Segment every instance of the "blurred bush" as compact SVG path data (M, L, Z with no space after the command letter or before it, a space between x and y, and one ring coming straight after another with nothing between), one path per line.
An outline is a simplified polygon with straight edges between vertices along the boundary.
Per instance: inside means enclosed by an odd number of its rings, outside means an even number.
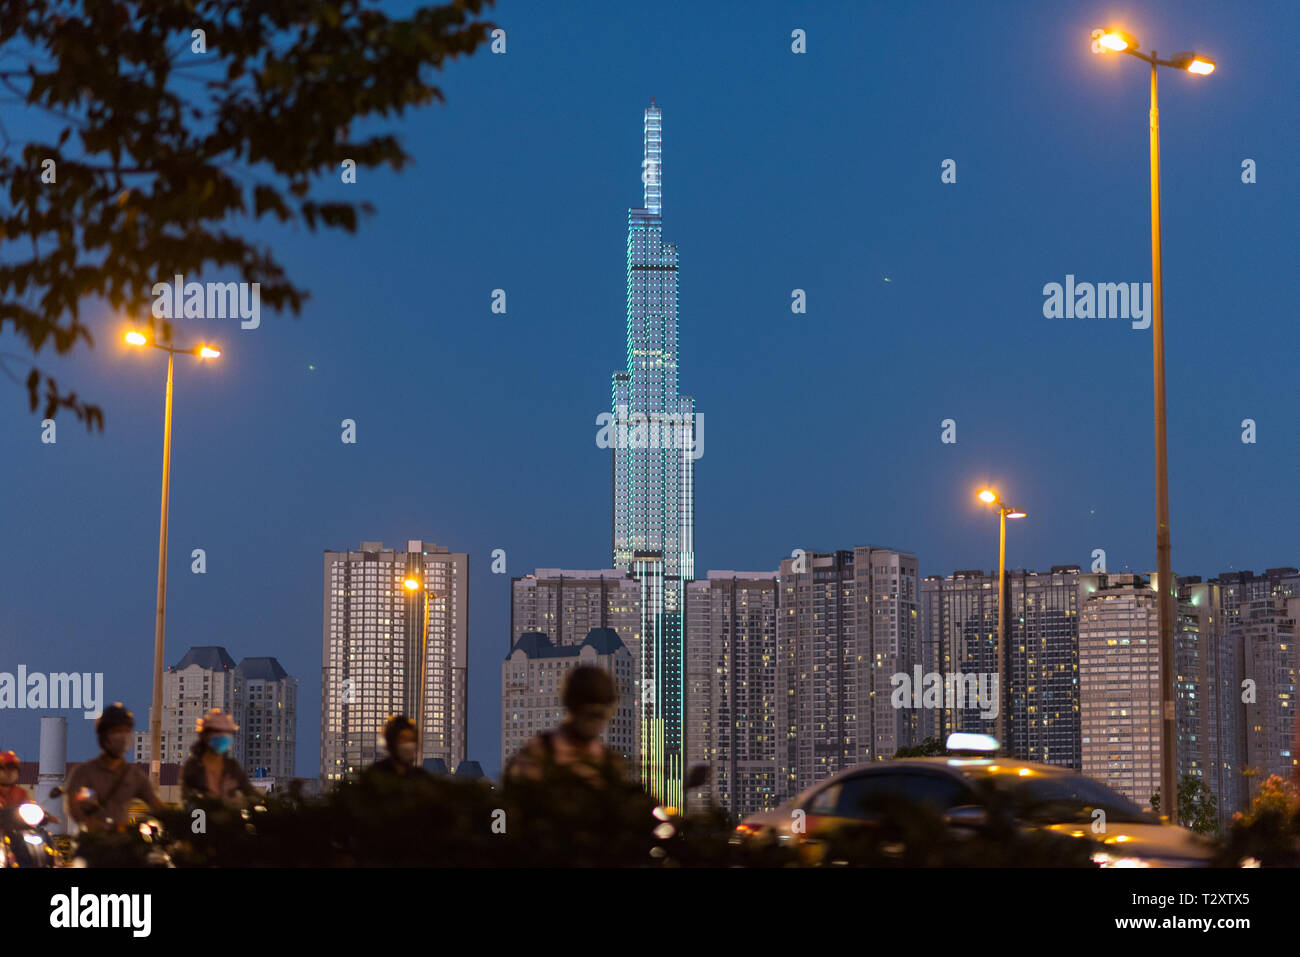
M1215 865L1236 868L1244 860L1252 858L1264 867L1300 867L1300 810L1294 785L1273 774L1263 782L1259 793L1248 810L1234 815L1221 841Z

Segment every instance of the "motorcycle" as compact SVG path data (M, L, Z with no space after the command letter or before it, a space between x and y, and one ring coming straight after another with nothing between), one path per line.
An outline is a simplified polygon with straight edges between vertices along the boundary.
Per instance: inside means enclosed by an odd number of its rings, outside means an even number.
M40 805L29 801L14 807L0 810L0 866L26 868L49 868L60 865L59 857L51 842L46 826L52 820Z
M169 850L171 842L159 820L150 814L130 820L126 825L110 830L89 831L83 830L76 836L76 847L71 867L146 867L169 868L174 867ZM92 789L83 787L71 798L84 812L92 812L99 807L98 797ZM52 797L63 794L62 788L54 788Z

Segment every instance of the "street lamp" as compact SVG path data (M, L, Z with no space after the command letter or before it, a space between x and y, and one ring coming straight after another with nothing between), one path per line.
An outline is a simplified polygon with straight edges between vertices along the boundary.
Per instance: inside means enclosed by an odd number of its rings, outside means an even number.
M997 663L999 704L996 729L996 737L1002 747L1007 746L1004 736L1004 719L1006 695L1005 666L1005 620L1006 518L1016 519L1026 517L1027 513L1017 508L1005 505L993 489L983 489L977 494L978 499L985 504L994 506L998 511L1000 519L998 618Z
M1197 75L1209 75L1217 66L1211 57L1190 51L1176 54L1168 60L1159 59L1155 50L1148 55L1142 53L1135 38L1119 30L1106 30L1098 40L1104 50L1126 53L1150 64L1149 158L1150 171L1152 275L1152 325L1157 531L1157 576L1161 674L1161 817L1176 821L1177 790L1174 679L1174 582L1171 569L1167 447L1161 240L1157 66L1179 69Z
M424 757L424 747L425 678L427 669L427 650L429 627L429 599L442 597L426 589L423 596L423 618L421 641L421 653L418 669L419 677L418 681L417 726L417 747L421 762ZM403 582L403 587L410 593L422 590L424 586L420 579L409 575Z
M151 751L151 778L155 787L160 786L162 700L167 544L168 528L174 357L177 353L193 355L200 360L215 359L221 355L220 350L205 344L189 349L182 349L152 341L146 334L135 330L125 332L124 341L133 347L152 346L168 353L168 361L165 400L164 433L157 588L152 709L150 719Z

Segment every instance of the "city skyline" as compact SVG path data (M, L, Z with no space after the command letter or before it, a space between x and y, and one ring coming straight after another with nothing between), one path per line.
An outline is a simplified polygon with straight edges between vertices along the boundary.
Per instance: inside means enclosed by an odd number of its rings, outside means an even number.
M996 526L967 493L991 482L1031 511L1009 534L1008 567L1090 566L1092 549L1105 548L1111 570L1152 568L1149 341L1125 322L1044 319L1041 286L1070 274L1095 281L1148 279L1142 217L1145 122L1142 85L1080 46L1096 11L1028 12L1012 34L1029 42L974 95L960 90L999 26L956 11L945 29L967 34L972 48L924 71L886 50L878 73L851 55L866 18L851 12L791 15L766 6L731 40L686 36L674 56L680 77L659 67L583 93L554 66L542 110L501 132L484 116L537 81L538 59L519 38L546 41L527 11L516 11L511 55L448 72L448 104L412 124L421 164L412 178L376 177L385 240L297 239L287 246L318 296L298 324L265 318L260 329L178 322L177 337L219 332L226 353L219 367L178 369L167 661L192 644L256 647L306 677L318 650L319 550L423 536L470 555L470 754L490 770L500 736L494 709L512 577L540 567L604 567L608 455L592 443L622 299L620 209L642 153L627 121L653 93L672 118L670 231L689 260L682 334L710 429L697 500L698 568L772 568L796 546L811 551L881 540L918 556L921 576L995 564ZM1295 368L1285 349L1271 346L1295 297L1294 239L1282 216L1297 188L1278 172L1295 145L1295 130L1244 119L1229 108L1282 57L1275 38L1192 3L1173 16L1137 8L1135 33L1216 48L1224 67L1211 84L1165 83L1164 102L1174 572L1189 575L1294 565L1296 425L1285 415ZM115 349L115 317L103 315L95 353L51 364L109 400L106 434L90 436L61 418L57 446L41 445L37 417L7 416L0 430L0 457L12 466L10 533L34 552L8 562L1 623L9 655L33 669L107 672L106 695L147 714L161 366ZM956 95L950 130L916 122L871 79ZM976 103L993 95L1010 104L1007 114L1075 112L1079 129L1046 128L1028 143ZM66 601L68 544L86 541L113 557L76 580L77 602ZM510 225L543 178L554 242ZM311 772L317 690L303 681L298 773ZM573 51L588 72L622 61L629 49L592 44ZM411 475L382 484L383 494L354 496L398 455L412 455ZM36 745L32 715L4 716L28 751ZM653 33L632 55L648 67L669 41ZM78 719L68 729L71 754L89 752L92 736ZM790 27L809 30L808 60L791 57ZM897 36L920 28L915 14L883 14ZM1248 155L1261 161L1260 183L1242 185L1238 165ZM515 173L508 166L517 142L543 143ZM389 328L364 325L382 289ZM1212 212L1217 235L1193 244L1194 224ZM842 97L859 97L864 119L844 122ZM341 419L358 421L358 445L338 442ZM1260 422L1258 445L1239 441L1244 417ZM791 289L807 290L808 314L790 314ZM871 145L878 134L901 146L888 162ZM940 444L940 422L957 418L957 444ZM611 39L641 29L611 12ZM956 157L958 182L941 184L941 161ZM509 293L506 315L489 312L494 288ZM851 81L829 105L816 94L839 80ZM189 573L194 548L207 553L206 576ZM564 114L565 95L587 105L580 118ZM491 572L496 548L506 551L506 574ZM420 385L438 378L432 401Z

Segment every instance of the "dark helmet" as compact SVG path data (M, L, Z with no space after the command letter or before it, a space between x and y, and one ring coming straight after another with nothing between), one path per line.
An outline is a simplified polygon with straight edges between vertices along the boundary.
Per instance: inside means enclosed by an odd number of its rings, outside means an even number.
M391 752L395 747L398 735L404 730L408 730L418 733L416 726L412 720L405 715L393 715L387 721L384 727L383 733L387 747Z
M134 728L134 718L132 712L120 702L115 702L103 710L96 724L96 731L97 737L102 738L110 730L120 727Z
M572 712L590 704L609 705L617 703L618 699L617 687L612 676L605 669L594 666L584 665L572 669L567 675L563 684L562 699L565 708Z

